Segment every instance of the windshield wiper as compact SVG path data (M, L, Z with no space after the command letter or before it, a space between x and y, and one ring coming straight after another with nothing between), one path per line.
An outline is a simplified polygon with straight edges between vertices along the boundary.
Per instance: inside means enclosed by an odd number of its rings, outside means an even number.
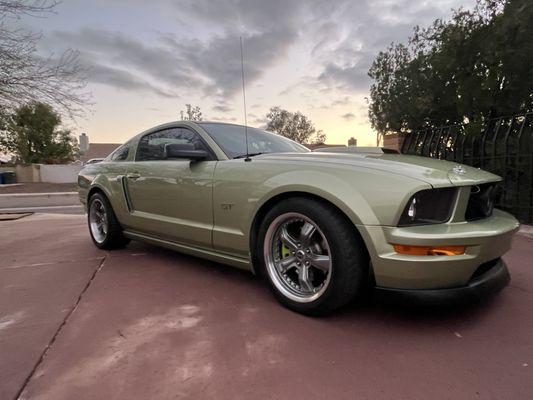
M243 154L233 157L235 159L246 158L247 156L250 157L256 156L258 155L265 154L265 152L257 152L255 153Z

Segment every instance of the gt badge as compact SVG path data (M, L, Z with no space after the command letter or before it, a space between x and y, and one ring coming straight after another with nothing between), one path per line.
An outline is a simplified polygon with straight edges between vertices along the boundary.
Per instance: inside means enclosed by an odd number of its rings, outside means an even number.
M222 203L221 205L221 209L225 211L231 211L231 210L234 205L234 203Z

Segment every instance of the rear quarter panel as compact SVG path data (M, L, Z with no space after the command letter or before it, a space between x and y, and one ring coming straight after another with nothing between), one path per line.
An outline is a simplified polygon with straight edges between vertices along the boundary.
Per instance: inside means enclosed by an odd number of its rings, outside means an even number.
M122 162L103 162L96 164L87 166L80 171L78 178L78 182L80 201L86 205L88 201L88 197L89 193L92 188L97 188L103 191L109 200L120 223L124 225L127 221L128 212L123 190L121 178L127 173L127 169L132 162L124 161Z

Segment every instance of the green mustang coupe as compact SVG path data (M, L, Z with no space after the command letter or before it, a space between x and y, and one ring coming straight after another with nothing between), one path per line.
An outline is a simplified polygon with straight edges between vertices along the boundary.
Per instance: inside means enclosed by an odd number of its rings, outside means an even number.
M311 151L299 144L273 133L237 125L207 122L173 122L150 129L138 135L117 149L102 162L85 166L78 178L80 199L87 209L89 230L93 241L98 248L111 249L126 245L130 239L144 241L252 271L266 278L279 301L292 310L311 315L325 314L349 302L371 285L382 291L410 297L449 301L464 297L471 298L500 290L509 282L509 274L501 257L510 247L512 236L520 225L511 215L493 208L494 197L498 194L500 177L472 167L428 158L395 154L377 149L358 152L348 148L329 152Z

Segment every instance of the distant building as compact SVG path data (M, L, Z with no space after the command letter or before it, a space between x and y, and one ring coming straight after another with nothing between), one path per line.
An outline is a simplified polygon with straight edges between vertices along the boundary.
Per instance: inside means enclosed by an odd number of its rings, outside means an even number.
M396 150L400 152L406 135L394 133L395 134L390 134L384 135L383 140L383 147L392 149Z
M89 137L86 133L82 133L79 137L79 145L80 155L79 160L82 162L86 162L92 159L99 159L107 157L111 153L122 144L116 143L90 143Z
M122 144L116 143L90 143L89 148L86 153L80 156L80 161L85 162L91 159L100 158L105 158L117 148Z
M323 143L319 144L304 144L304 146L305 146L311 150L315 150L320 148L335 147L346 147L345 145L339 144L328 144Z
M89 147L89 137L85 134L87 133L82 133L79 137L79 146L80 154L84 154L88 151Z

